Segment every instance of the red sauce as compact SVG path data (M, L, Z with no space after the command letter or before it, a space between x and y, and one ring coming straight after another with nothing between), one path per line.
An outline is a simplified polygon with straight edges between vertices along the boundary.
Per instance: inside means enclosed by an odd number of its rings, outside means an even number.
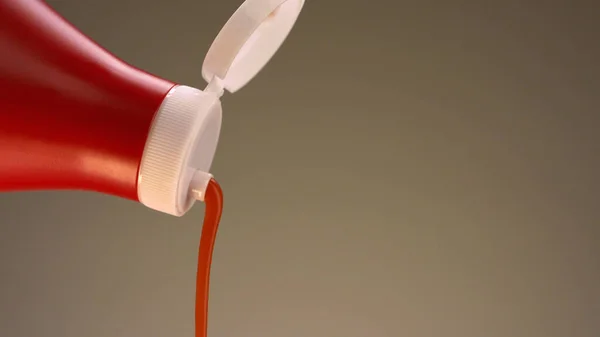
M208 308L210 273L214 245L221 216L223 207L223 198L222 191L218 183L213 179L209 182L205 196L205 213L199 248L196 288L195 323L195 337L207 337L208 315Z

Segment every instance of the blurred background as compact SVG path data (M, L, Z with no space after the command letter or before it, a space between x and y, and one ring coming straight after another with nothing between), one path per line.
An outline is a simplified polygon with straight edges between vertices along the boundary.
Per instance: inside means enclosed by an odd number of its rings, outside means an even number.
M432 0L408 1L308 0L298 23L281 50L258 77L237 94L224 96L224 125L213 171L225 191L225 209L213 263L209 335L215 337L432 337L595 337L600 335L600 85L599 13L592 1L454 1ZM192 336L197 247L204 208L200 203L182 219L164 215L130 201L84 192L31 192L0 195L0 335L14 337L133 337ZM127 62L170 80L202 88L201 65L209 44L242 0L105 0L48 0L49 4L93 39Z

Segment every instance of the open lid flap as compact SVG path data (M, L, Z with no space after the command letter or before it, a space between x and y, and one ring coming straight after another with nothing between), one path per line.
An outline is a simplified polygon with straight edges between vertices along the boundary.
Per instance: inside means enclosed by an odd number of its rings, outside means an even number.
M220 81L222 86L231 93L237 91L252 79L266 64L276 52L289 34L304 4L304 0L246 0L237 10L221 30L213 42L205 58L202 70L203 78L210 83L216 76Z

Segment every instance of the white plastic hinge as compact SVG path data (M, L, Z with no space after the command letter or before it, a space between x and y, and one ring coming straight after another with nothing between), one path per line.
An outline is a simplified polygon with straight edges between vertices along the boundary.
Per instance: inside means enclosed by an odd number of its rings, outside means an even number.
M216 76L213 76L211 80L206 87L204 91L206 92L215 94L216 96L220 98L224 93L224 89L223 80Z

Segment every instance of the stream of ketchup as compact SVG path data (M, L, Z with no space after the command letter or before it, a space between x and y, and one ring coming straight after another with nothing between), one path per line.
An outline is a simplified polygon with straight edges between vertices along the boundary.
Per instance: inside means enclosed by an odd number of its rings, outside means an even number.
M208 317L208 304L209 294L210 272L213 251L223 207L223 197L220 185L212 178L207 187L205 198L205 213L199 247L196 288L195 321L195 337L207 337Z

